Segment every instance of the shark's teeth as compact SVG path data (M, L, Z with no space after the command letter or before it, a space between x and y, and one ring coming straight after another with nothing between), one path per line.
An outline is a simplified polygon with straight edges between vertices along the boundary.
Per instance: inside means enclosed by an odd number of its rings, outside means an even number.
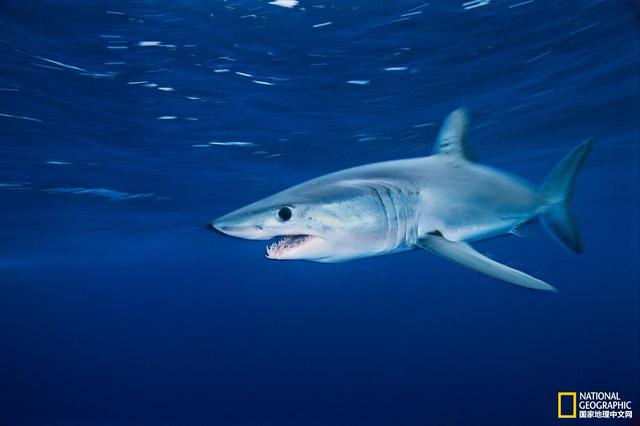
M311 238L311 236L305 235L285 235L278 241L271 244L267 246L267 257L275 259L282 258L288 251L301 245L309 239Z

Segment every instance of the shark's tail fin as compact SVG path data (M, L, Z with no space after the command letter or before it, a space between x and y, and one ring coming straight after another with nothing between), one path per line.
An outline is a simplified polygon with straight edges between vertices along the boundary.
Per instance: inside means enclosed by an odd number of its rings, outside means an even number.
M546 202L546 207L542 214L542 221L549 232L562 244L570 250L576 253L582 253L582 248L578 231L570 206L571 196L576 175L589 152L595 139L590 138L572 150L552 171L546 179L541 190Z

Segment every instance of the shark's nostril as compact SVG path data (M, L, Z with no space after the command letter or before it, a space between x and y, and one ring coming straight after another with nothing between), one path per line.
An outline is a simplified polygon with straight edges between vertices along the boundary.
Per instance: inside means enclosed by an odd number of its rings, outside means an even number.
M214 227L213 223L207 223L206 225L205 223L205 228L211 230L211 231L215 231L217 230L215 226Z

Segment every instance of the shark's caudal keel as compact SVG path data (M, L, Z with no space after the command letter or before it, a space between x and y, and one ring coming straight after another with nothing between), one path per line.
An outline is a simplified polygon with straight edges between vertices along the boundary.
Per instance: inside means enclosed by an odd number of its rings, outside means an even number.
M559 163L540 188L508 174L473 162L467 144L468 115L462 110L456 110L447 117L441 129L432 156L371 164L344 170L310 180L234 211L211 222L211 226L221 232L238 238L264 240L279 239L267 246L267 257L271 259L301 259L322 262L337 262L422 248L491 277L519 286L541 290L556 290L552 286L540 280L490 259L473 249L468 243L515 231L518 227L539 217L553 236L570 250L579 253L581 249L578 233L569 208L569 203L575 177L592 144L591 139L578 146Z

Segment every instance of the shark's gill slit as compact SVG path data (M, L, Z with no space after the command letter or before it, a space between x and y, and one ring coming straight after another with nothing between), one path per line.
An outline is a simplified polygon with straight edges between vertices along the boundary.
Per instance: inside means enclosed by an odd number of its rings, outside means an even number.
M381 206L382 206L382 211L384 215L385 221L384 220L385 226L384 230L383 232L385 236L385 237L389 234L389 230L391 225L390 219L388 213L388 209L382 196L380 192L376 186L372 186L371 188L379 201Z

